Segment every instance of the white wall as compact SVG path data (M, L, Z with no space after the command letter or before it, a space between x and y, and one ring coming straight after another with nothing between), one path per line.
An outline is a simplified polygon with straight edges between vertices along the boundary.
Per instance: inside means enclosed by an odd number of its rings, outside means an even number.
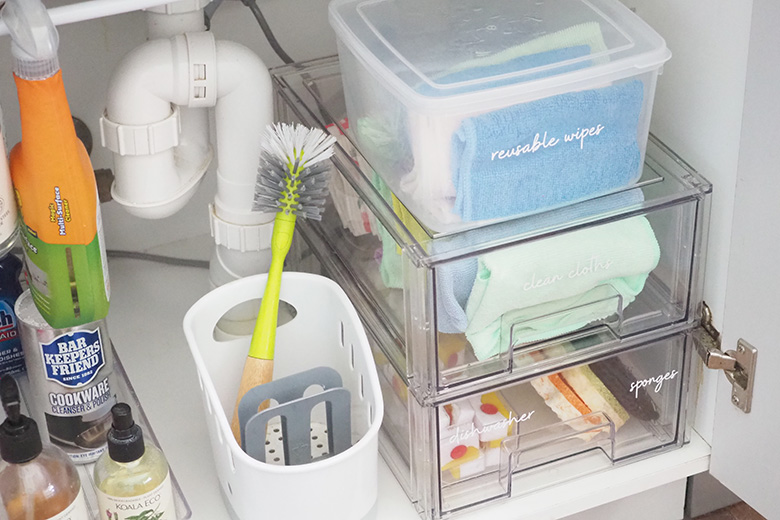
M780 160L780 104L776 101L780 77L780 4L775 0L754 0L743 119L734 218L723 343L733 349L742 338L758 350L751 412L747 415L731 405L731 385L721 379L718 389L718 415L716 420L711 471L767 519L780 518L780 503L777 492L780 482L780 451L775 447L780 420L777 405L780 383L775 371L780 364L780 351L777 347L780 323L777 319L777 296L780 289L780 280L775 274L780 253L780 228L777 224L780 213L780 177L777 173Z
M704 298L714 313L715 326L722 330L731 223L733 210L749 38L752 1L745 0L623 0L665 37L673 55L659 80L651 130L714 185L705 283ZM712 437L714 386L719 374L710 372L705 374L703 386L703 400L697 410L697 429L708 441Z
M704 299L713 311L715 326L723 331L726 285L743 108L751 23L752 0L623 0L664 36L673 55L659 81L651 130L714 184L704 294ZM708 475L694 477L689 498L690 513L696 516L734 502L737 498ZM696 411L695 428L708 442L712 443L716 389L721 373L704 370L702 376L700 398Z

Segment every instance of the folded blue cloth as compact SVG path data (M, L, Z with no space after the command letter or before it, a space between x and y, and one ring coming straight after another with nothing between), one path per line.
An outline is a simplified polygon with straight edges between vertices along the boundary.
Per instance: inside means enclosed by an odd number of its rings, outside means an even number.
M590 216L603 214L631 207L645 200L641 188L634 188L594 200L568 206L549 212L545 212L502 224L479 229L479 233L473 233L453 235L445 244L434 242L434 251L441 250L469 249L473 244L484 243L496 238L522 234L533 230L549 228L567 222L573 222ZM478 269L478 255L459 260L447 262L435 267L434 272L436 287L436 327L439 332L448 333L461 333L466 331L469 321L465 311L467 302L476 278Z
M464 221L491 219L534 212L581 200L612 191L635 181L640 175L640 152L637 140L637 127L644 97L643 84L638 79L601 88L570 92L524 103L465 119L453 136L451 161L456 192L455 211Z

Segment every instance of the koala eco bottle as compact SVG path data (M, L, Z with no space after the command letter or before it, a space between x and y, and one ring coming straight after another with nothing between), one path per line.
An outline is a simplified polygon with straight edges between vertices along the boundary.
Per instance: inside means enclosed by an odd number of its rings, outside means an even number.
M7 375L0 377L0 395L7 417L0 427L0 503L8 520L90 520L84 494L76 468L67 456L58 448L50 444L42 444L36 422L20 413L20 397L17 385L12 376Z
M138 518L160 520L175 520L176 516L171 479L167 462L161 451L152 444L145 444L141 428L134 423L130 407L125 403L118 403L112 407L113 424L107 436L108 449L98 460L95 465L93 478L97 491L100 520L126 520Z

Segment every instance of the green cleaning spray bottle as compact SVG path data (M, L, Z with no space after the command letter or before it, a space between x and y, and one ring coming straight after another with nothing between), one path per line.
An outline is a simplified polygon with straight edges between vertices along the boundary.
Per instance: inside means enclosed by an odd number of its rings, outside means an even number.
M2 11L2 18L11 33L14 64L14 76L20 108L22 140L11 151L9 161L17 202L21 216L21 233L28 279L35 303L41 314L52 327L60 328L76 326L104 318L108 313L110 291L99 204L94 174L87 152L75 132L58 61L58 34L43 4L38 0L8 0Z

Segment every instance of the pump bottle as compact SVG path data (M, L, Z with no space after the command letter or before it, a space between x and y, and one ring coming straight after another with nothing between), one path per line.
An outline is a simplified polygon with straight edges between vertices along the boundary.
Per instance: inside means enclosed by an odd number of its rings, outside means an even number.
M112 426L108 433L107 439L108 449L103 453L95 464L93 480L97 489L98 501L101 520L128 520L134 518L141 518L159 520L175 520L176 516L171 479L167 462L163 454L156 446L145 442L141 428L134 422L130 406L125 403L118 403L112 407Z
M76 468L65 453L54 445L43 444L35 421L21 414L19 389L12 375L6 374L0 378L0 398L7 417L0 427L0 497L8 520L90 520L84 494Z

